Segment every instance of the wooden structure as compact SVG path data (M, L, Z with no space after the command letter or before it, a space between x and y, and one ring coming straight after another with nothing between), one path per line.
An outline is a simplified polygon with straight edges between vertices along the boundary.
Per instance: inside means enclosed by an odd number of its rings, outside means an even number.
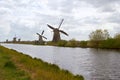
M8 43L8 39L6 39L6 43Z
M60 36L60 32L66 35L67 37L68 35L68 34L62 30L60 30L60 28L64 20L63 18L62 21L60 23L58 28L55 28L48 24L46 25L54 31L52 32L54 32L52 41L55 42L57 42L61 40Z
M44 43L43 38L46 39L47 39L44 35L43 37L44 31L44 29L41 34L37 33L36 33L39 37L38 42L39 44L43 44Z
M13 37L13 42L15 43L17 38L18 37Z
M19 38L18 41L19 42L22 40Z

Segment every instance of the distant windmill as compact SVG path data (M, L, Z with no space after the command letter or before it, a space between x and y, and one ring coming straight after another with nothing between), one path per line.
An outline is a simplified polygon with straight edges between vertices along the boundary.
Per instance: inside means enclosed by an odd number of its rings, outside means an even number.
M21 38L19 38L18 41L19 43L21 40Z
M44 29L41 34L37 33L36 33L39 37L38 43L39 42L41 44L43 44L44 40L43 42L43 38L47 39L47 38L43 36L44 32Z
M68 35L68 34L62 30L60 30L60 28L64 20L63 18L60 23L58 28L55 28L51 26L48 24L47 25L48 27L52 29L54 33L53 38L52 42L53 40L53 42L57 42L61 40L60 36L60 32L66 35L67 37Z
M8 42L8 39L6 39L6 42Z
M14 38L13 36L13 42L16 42L17 36L16 38L16 34Z

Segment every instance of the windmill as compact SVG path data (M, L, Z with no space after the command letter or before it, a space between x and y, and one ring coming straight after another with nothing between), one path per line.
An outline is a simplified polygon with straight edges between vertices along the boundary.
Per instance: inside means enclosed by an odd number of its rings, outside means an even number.
M14 38L13 36L13 42L16 42L17 36L16 38L16 34Z
M8 41L8 39L6 39L6 44Z
M44 29L41 34L37 33L36 33L39 37L38 43L39 42L41 44L43 44L44 43L43 38L46 39L47 39L47 38L43 36L44 32Z
M21 38L20 39L19 37L18 42L21 42Z
M60 28L64 20L63 18L60 23L58 28L55 28L48 24L47 25L48 27L52 29L54 33L53 36L53 40L51 41L56 42L57 42L61 40L60 36L60 32L66 35L67 37L68 35L68 34L62 30L60 30Z

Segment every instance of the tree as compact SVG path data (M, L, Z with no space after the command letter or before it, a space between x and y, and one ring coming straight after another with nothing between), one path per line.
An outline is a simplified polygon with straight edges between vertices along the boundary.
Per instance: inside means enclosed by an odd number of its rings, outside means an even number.
M110 34L109 34L108 30L105 29L104 32L103 36L104 34L104 40L106 40L110 38Z
M114 39L120 39L120 33L117 33L114 37Z
M89 36L90 40L95 41L105 40L109 38L110 38L109 32L106 30L97 29L96 31L91 32Z

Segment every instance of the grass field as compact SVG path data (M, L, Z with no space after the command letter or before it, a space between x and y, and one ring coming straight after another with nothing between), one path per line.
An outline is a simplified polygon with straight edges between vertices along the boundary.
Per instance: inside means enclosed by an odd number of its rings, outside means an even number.
M34 58L34 59L27 55L21 54L23 53L18 53L17 51L8 49L1 46L0 47L0 80L83 80L85 79L81 76L77 75L75 76L69 72L65 70L62 70L57 66L53 64L49 64L45 62L42 61L42 60Z

